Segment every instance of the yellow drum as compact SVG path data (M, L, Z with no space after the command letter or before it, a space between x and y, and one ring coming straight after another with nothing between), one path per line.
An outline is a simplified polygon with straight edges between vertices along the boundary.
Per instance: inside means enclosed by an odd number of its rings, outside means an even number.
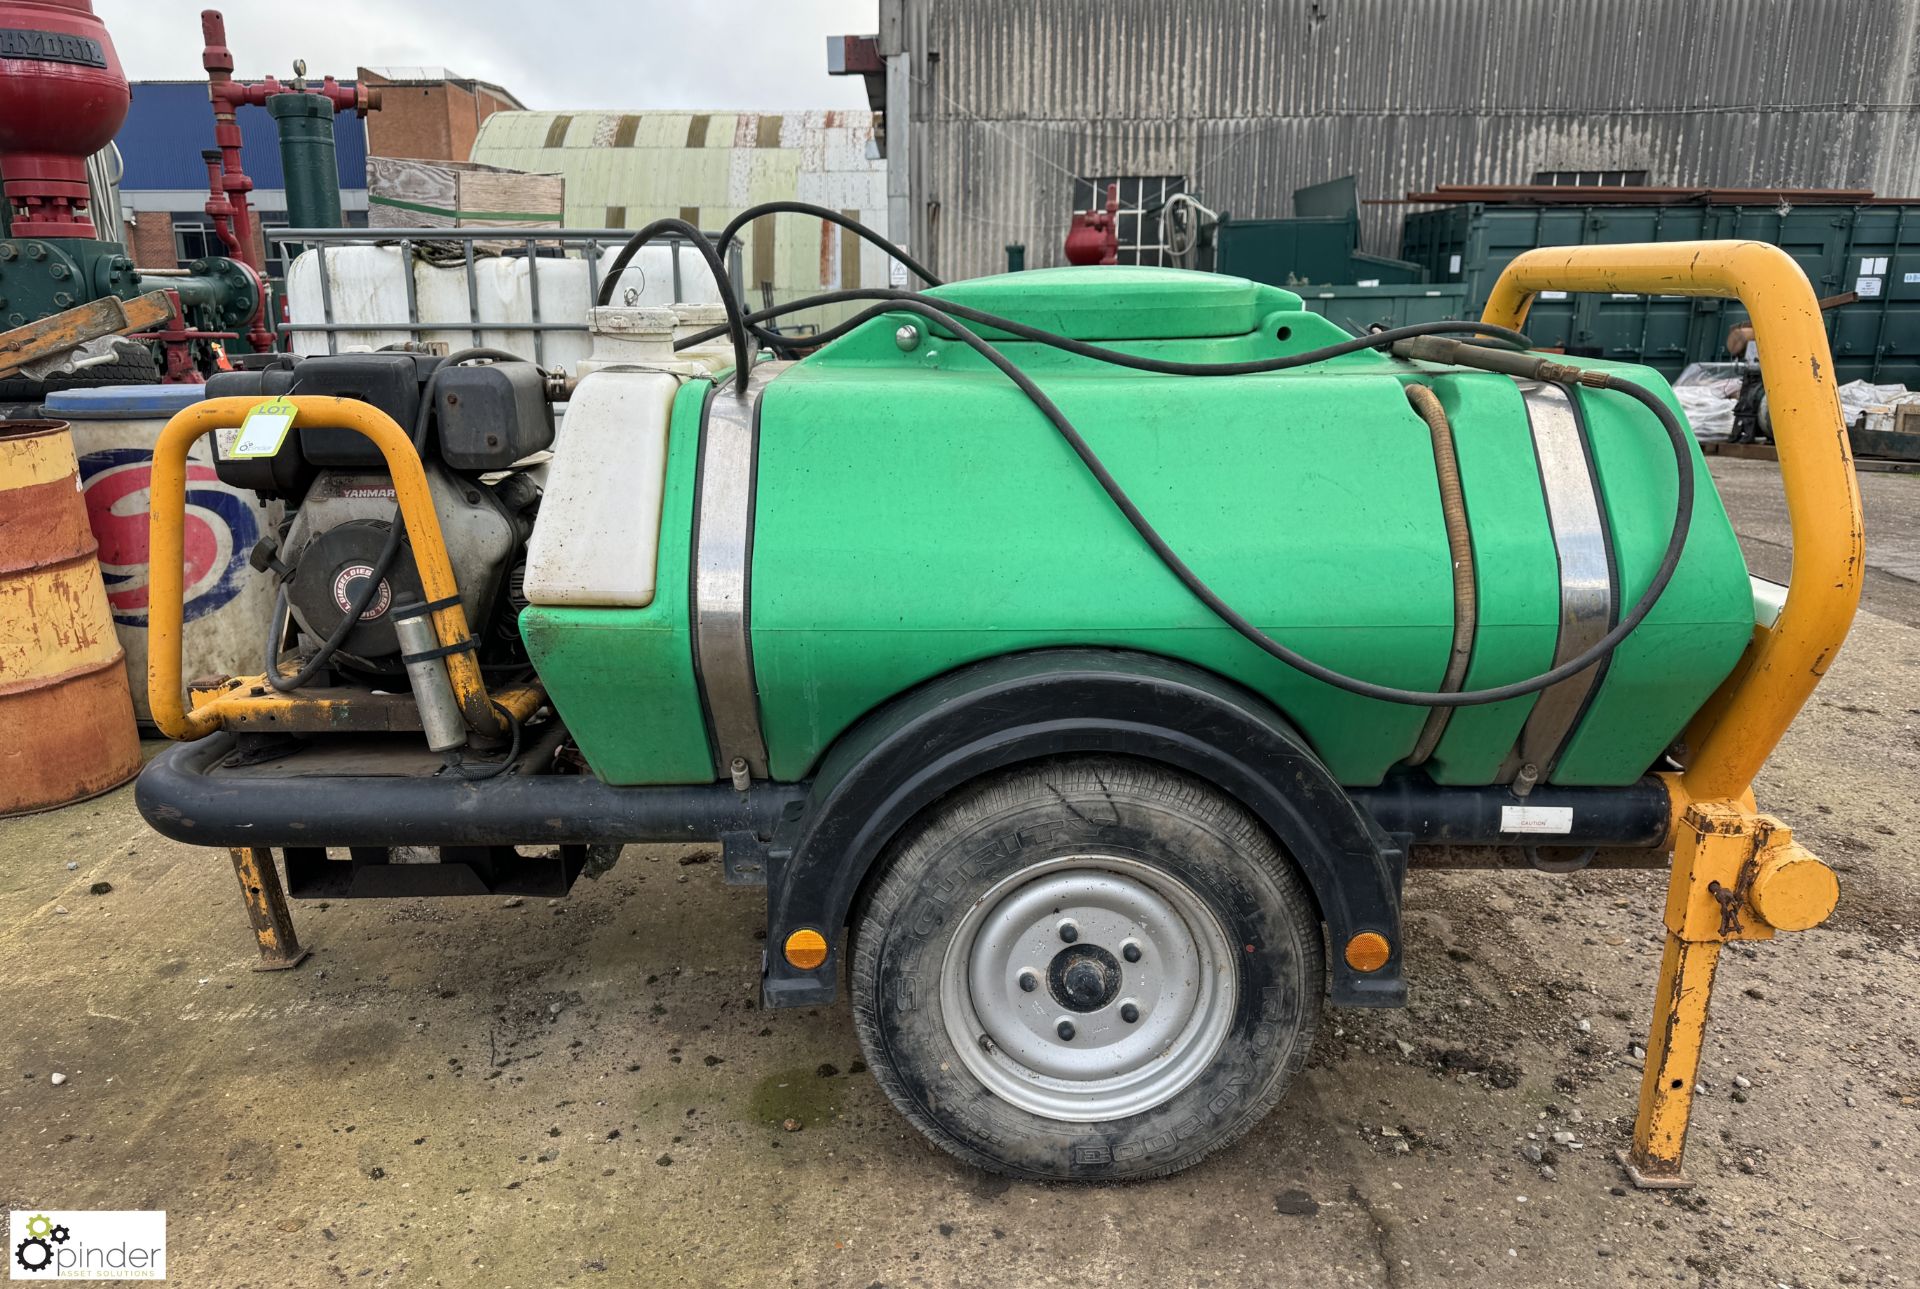
M68 425L59 421L0 421L0 816L42 809L98 794L127 781L140 769L139 746L123 658L97 560Z

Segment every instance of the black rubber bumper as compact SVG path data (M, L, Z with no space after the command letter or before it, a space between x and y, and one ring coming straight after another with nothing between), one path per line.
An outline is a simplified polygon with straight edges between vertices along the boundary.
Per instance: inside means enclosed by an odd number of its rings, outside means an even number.
M236 746L229 735L217 734L166 750L143 770L136 784L136 806L154 830L176 841L215 847L375 847L710 842L743 832L767 839L787 805L803 797L805 785L756 784L745 793L723 784L610 787L591 775L535 774L516 770L476 784L448 773L338 774L301 766L298 760L253 767L228 766Z

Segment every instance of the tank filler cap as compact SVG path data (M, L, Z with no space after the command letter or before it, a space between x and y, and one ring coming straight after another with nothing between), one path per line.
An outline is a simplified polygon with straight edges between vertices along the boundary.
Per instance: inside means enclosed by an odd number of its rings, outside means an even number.
M675 340L682 340L699 332L725 325L728 320L724 306L717 303L675 303L671 309L675 319L674 336ZM710 346L717 346L731 353L730 341L723 334L706 343Z
M589 309L589 329L593 339L592 361L595 365L672 363L675 358L673 344L676 319L674 309L663 308L606 306Z
M717 303L675 303L671 310L678 325L701 329L726 323L727 319L724 305Z
M675 309L654 307L604 306L589 310L589 330L596 335L612 335L635 339L665 335L670 336L677 319Z

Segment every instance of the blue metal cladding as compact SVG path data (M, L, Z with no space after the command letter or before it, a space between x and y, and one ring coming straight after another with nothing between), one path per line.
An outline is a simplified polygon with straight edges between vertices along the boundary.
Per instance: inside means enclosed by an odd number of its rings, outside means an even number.
M206 186L206 171L200 153L214 146L214 125L206 81L135 81L129 114L115 141L126 165L122 191L203 190ZM247 106L237 112L243 138L242 158L245 170L258 189L277 190L285 185L275 123L264 108ZM365 190L367 146L365 123L351 112L334 116L334 131L339 178L343 190Z

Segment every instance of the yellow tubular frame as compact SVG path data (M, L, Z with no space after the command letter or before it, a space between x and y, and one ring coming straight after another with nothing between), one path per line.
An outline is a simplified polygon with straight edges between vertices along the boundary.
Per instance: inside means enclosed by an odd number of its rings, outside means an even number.
M1655 996L1632 1144L1620 1157L1630 1179L1641 1187L1685 1187L1682 1159L1715 972L1724 941L1768 939L1775 931L1761 910L1794 908L1779 919L1788 930L1813 925L1830 913L1837 890L1830 870L1792 843L1785 824L1757 812L1751 782L1831 663L1849 628L1861 591L1865 542L1859 495L1833 378L1831 356L1815 295L1797 263L1775 246L1747 241L1536 248L1514 259L1497 282L1482 315L1485 322L1521 327L1534 294L1546 290L1738 297L1751 317L1768 397L1793 543L1793 561L1785 604L1772 627L1758 626L1740 663L1688 726L1686 770L1666 776L1673 808L1665 951Z
M246 693L224 696L187 711L182 691L183 533L187 456L195 441L212 430L237 426L262 399L247 397L208 398L172 416L153 450L150 497L149 700L155 724L172 739L193 740L221 728L225 711L257 699ZM358 400L312 396L280 398L296 407L295 427L312 424L349 429L368 438L380 449L392 480L427 600L454 602L432 614L437 637L443 647L469 639L468 628L424 470L408 434L382 411ZM506 728L485 687L475 654L469 650L446 655L449 678L469 729L485 737L498 737Z
M1816 297L1799 265L1780 248L1765 243L1718 241L1542 248L1522 253L1503 271L1482 313L1485 322L1522 327L1534 294L1544 290L1737 297L1750 313L1761 362L1791 529L1793 560L1786 603L1772 628L1759 628L1738 669L1689 732L1690 755L1679 784L1686 798L1697 801L1740 798L1831 663L1850 626L1862 590L1864 534L1859 493L1833 375L1833 364Z

